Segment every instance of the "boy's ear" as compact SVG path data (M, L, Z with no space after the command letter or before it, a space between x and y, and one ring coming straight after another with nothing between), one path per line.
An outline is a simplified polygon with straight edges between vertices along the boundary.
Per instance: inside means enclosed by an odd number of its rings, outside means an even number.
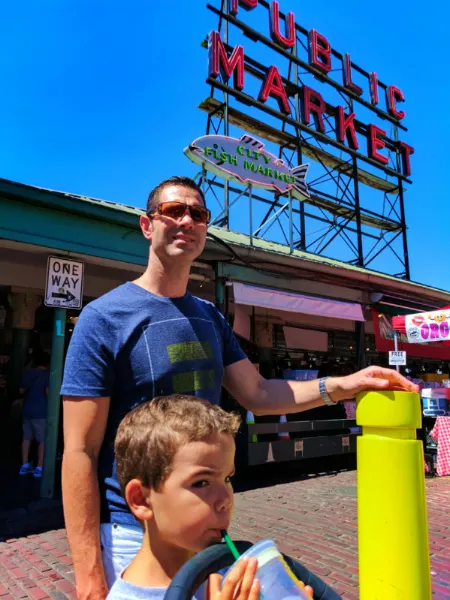
M127 483L124 493L125 499L131 511L136 518L141 521L149 521L153 516L152 506L151 508L149 490L145 487L139 479L132 479Z

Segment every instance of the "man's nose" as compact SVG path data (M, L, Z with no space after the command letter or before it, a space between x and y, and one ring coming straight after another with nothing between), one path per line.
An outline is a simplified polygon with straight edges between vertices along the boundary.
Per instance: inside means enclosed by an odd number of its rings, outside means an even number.
M194 227L194 221L192 218L189 208L187 207L184 214L179 221L179 225L185 228L189 229Z

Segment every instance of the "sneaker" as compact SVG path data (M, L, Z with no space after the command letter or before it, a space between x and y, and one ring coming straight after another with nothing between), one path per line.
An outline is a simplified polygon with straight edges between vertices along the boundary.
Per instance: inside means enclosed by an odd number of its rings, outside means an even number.
M25 475L33 473L33 467L30 463L26 463L22 465L19 472L20 475Z
M37 466L34 470L33 475L35 478L39 478L43 476L42 475L43 468L39 466Z

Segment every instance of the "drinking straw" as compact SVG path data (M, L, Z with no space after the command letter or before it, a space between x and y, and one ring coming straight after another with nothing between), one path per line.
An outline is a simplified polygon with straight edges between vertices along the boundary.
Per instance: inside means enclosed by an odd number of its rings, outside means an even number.
M225 542L229 549L235 560L237 560L240 558L240 554L238 550L228 534L226 530L221 530L221 533Z

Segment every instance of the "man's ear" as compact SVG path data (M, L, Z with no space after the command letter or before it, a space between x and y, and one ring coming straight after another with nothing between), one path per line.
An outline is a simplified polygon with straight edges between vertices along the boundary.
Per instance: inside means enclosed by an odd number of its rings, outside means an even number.
M149 217L148 215L142 215L140 218L139 222L142 233L147 240L151 241L152 233L152 221Z
M148 521L153 517L153 513L150 501L150 496L149 489L143 486L142 482L138 479L132 479L127 483L124 493L125 499L131 511L136 518L141 521Z

